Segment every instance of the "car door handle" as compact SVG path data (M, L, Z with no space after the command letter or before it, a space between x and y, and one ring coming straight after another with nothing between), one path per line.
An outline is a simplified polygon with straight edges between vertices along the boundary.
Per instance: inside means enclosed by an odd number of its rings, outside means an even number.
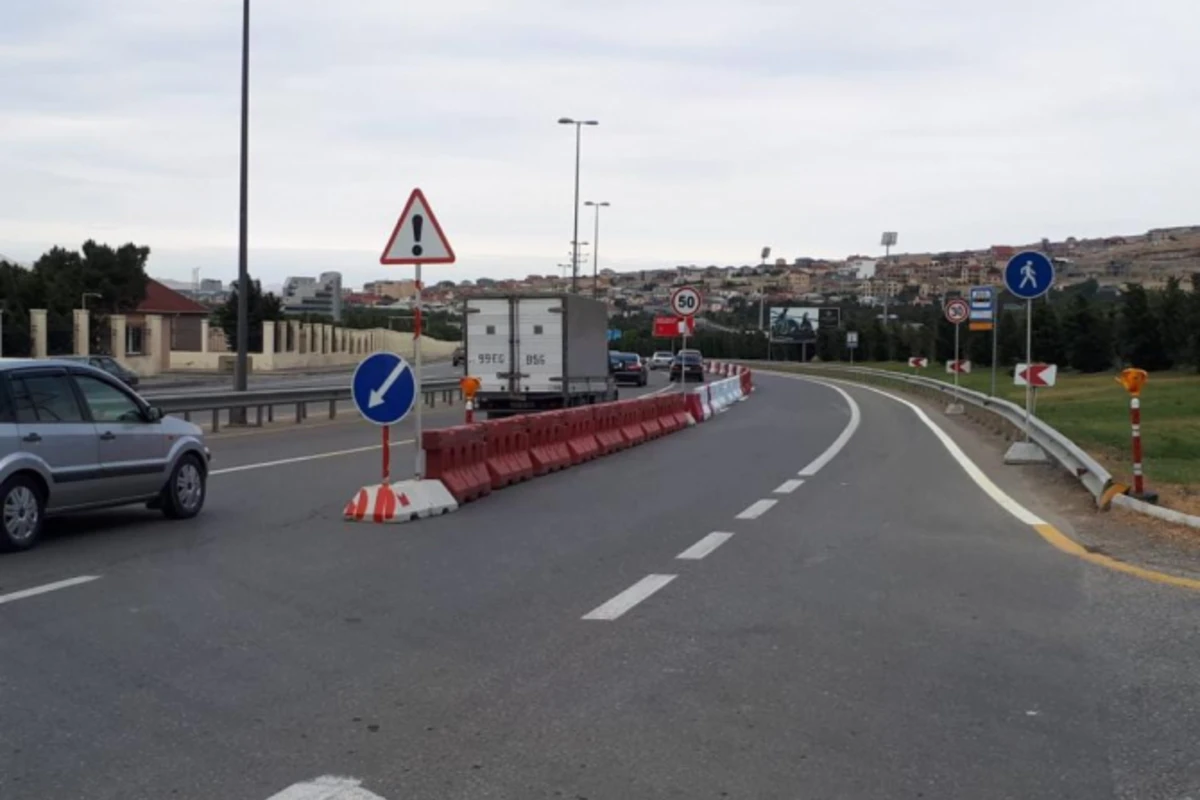
M30 433L23 437L22 441L32 443L40 442L43 438L37 433Z
M110 431L106 431L98 437L103 441L110 441L115 439L117 437Z

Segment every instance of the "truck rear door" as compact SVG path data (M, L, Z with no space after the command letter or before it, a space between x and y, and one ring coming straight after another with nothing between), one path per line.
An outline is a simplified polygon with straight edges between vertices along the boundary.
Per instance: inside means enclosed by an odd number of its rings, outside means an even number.
M507 392L515 390L510 378L514 362L514 343L512 333L512 313L510 300L506 298L471 299L467 304L466 329L467 374L479 378L481 392Z
M522 298L515 301L518 333L516 349L520 373L519 385L521 392L534 393L558 393L564 390L562 379L564 373L563 354L563 324L562 301L558 298Z

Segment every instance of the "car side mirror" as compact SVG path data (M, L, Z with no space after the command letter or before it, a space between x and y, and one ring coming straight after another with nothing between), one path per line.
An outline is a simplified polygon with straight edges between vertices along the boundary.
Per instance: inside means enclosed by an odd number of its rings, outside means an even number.
M149 422L158 422L162 420L164 416L164 414L161 408L154 406L149 406L146 411L146 416Z

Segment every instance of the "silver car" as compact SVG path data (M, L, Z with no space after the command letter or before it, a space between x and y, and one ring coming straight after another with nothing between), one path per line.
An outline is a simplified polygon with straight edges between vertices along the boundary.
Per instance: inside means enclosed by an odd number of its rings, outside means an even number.
M109 373L83 364L56 360L0 359L0 549L24 550L38 543L46 516L142 502L176 520L198 515L205 500L209 455L200 427L181 419L165 416Z

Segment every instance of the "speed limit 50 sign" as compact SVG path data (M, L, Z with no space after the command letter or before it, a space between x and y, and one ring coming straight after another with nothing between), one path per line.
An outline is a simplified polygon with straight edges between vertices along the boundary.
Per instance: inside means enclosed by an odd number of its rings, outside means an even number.
M685 285L674 290L670 298L670 307L677 316L688 317L694 316L700 309L702 298L698 289Z

